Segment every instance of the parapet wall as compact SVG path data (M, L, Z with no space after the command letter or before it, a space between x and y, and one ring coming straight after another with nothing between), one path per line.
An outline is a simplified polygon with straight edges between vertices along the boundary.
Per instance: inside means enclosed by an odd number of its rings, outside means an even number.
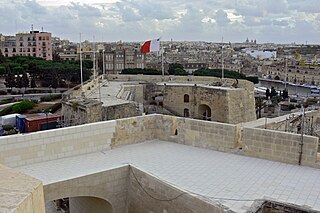
M214 150L218 151L229 152L238 147L239 147L239 143L237 135L237 129L236 125L205 121L200 120L169 116L163 116L156 118L157 124L159 128L157 132L157 138L161 140L174 142L187 145Z
M300 144L303 140L302 159L302 165L307 166L315 166L320 168L320 165L316 165L317 157L318 142L318 138L316 137L305 135L302 138L301 135L284 132L261 129L247 128L243 128L242 136L241 140L242 142L243 154L249 156L276 161L298 165L299 161Z
M82 154L111 149L122 146L146 141L147 140L158 139L203 148L219 151L228 152L254 157L294 164L298 163L301 138L300 135L270 130L237 127L236 125L204 121L171 116L159 115L148 115L117 120L94 123L60 129L51 130L22 135L0 137L0 163L13 167ZM302 165L320 168L316 158L319 138L310 136L303 136L303 142Z

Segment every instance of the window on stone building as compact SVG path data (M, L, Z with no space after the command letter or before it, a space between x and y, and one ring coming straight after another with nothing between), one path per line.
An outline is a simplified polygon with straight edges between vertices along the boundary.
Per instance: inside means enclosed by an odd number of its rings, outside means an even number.
M189 96L190 95L186 94L184 96L184 103L189 103Z

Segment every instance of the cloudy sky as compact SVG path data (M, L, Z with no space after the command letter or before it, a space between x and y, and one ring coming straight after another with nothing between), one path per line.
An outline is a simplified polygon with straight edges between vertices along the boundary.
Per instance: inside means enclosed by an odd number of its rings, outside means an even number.
M165 40L199 40L220 42L223 35L224 41L238 42L247 39L256 39L260 43L265 42L288 43L294 42L299 43L320 43L320 0L315 0L0 0L0 33L7 35L30 30L32 23L35 30L41 30L41 26L46 31L50 31L55 36L74 41L78 41L80 31L85 39L92 40L93 36L99 41L142 41L161 36Z

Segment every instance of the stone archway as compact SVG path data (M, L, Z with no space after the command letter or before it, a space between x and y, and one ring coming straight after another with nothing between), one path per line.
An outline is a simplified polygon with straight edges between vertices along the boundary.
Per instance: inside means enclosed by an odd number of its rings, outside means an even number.
M103 199L94 197L88 197L84 196L82 197L73 197L69 198L70 212L71 213L85 213L89 212L102 213L111 213L113 212L111 204L107 201Z
M113 213L113 209L111 204L106 200L97 197L87 196L79 196L75 197L70 197L47 202L46 205L46 212L55 212L54 209L58 210L62 210L66 212L75 213L85 213L89 212L102 213Z
M199 114L200 119L205 120L212 120L211 109L208 105L204 104L200 104L202 105L199 105L198 112L198 116Z

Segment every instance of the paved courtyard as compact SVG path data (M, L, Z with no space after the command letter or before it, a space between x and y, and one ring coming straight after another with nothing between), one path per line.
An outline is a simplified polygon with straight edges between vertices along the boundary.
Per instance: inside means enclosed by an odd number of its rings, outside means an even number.
M125 146L111 150L82 155L39 163L16 168L19 170L43 181L44 185L70 179L95 173L130 164L180 189L187 191L196 196L201 195L213 200L218 201L228 208L237 212L245 212L252 204L255 199L268 199L295 204L302 206L309 206L316 210L320 211L320 170L307 167L293 165L237 155L220 152L156 140L138 144Z

